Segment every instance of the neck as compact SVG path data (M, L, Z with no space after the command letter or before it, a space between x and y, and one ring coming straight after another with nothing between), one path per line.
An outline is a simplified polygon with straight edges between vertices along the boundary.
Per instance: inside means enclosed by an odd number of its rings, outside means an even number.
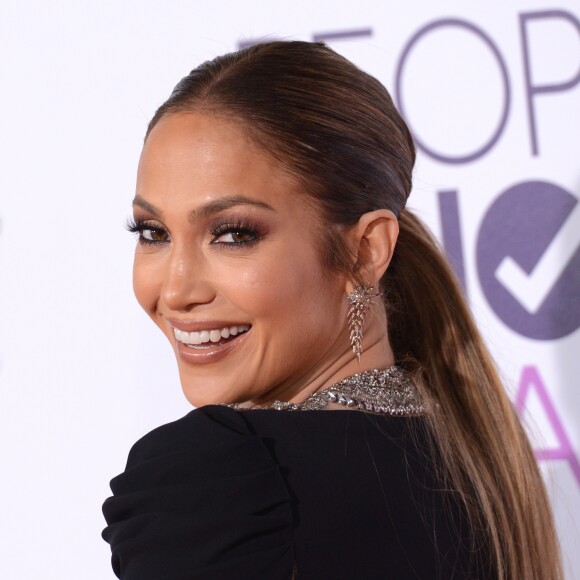
M369 324L365 329L363 341L363 351L361 355L360 362L354 354L348 342L348 332L341 333L338 342L344 346L339 350L339 357L336 356L336 351L329 361L319 365L293 384L281 386L273 389L261 397L242 404L241 407L256 407L266 406L277 400L298 403L319 391L323 390L348 377L367 370L388 368L395 363L394 355L388 339L386 317L383 311L369 316Z

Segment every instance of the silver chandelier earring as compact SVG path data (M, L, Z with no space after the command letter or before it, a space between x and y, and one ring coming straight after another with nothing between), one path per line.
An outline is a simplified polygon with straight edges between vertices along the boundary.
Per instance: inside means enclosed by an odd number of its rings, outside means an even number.
M360 363L360 357L362 352L363 326L364 320L374 300L373 299L382 294L373 292L377 286L358 285L347 296L349 304L349 308L347 317L350 331L350 340L353 352Z

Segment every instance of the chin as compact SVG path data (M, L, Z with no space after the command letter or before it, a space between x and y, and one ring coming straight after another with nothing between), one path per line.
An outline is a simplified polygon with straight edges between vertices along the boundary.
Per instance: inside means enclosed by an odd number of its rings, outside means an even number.
M191 377L180 376L182 390L186 398L191 405L197 408L203 406L237 402L241 399L239 389L228 388L228 381L213 380L209 378L206 380L198 375L193 381Z

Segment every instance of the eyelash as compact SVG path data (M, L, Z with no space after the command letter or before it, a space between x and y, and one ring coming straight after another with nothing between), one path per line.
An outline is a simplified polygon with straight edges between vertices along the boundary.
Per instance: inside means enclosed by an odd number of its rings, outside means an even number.
M129 218L127 221L126 226L127 231L137 236L137 240L140 245L147 246L155 246L168 242L159 240L157 241L148 239L144 237L144 231L150 231L159 234L164 234L168 235L167 231L163 228L151 225L147 220Z
M250 247L259 242L262 237L258 227L246 219L241 218L234 221L224 221L212 223L208 231L212 237L211 244L223 246L231 248ZM169 234L165 228L150 224L147 220L130 218L127 222L126 229L137 236L138 244L145 246L156 246L167 243L170 240L150 240L144 237L144 232L149 231L157 234L166 235L169 239ZM215 241L220 237L227 234L249 235L250 239L245 241L221 242Z
M246 218L240 218L233 221L226 220L214 222L210 227L210 233L212 237L212 244L230 247L250 247L260 241L262 235L258 227ZM219 242L215 240L220 237L227 234L250 235L249 240L235 242Z

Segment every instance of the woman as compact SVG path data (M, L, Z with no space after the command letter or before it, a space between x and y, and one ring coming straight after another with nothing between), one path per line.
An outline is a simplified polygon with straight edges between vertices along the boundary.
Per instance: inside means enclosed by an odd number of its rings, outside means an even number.
M412 139L383 85L320 43L270 42L205 62L181 81L150 122L139 166L132 229L138 236L133 279L136 297L173 346L185 395L196 409L180 420L152 431L132 447L125 472L112 481L113 496L103 506L108 525L102 535L112 545L114 573L125 580L211 578L317 579L362 578L491 578L521 580L561 578L557 543L545 491L532 453L449 267L429 232L405 207L415 155Z

